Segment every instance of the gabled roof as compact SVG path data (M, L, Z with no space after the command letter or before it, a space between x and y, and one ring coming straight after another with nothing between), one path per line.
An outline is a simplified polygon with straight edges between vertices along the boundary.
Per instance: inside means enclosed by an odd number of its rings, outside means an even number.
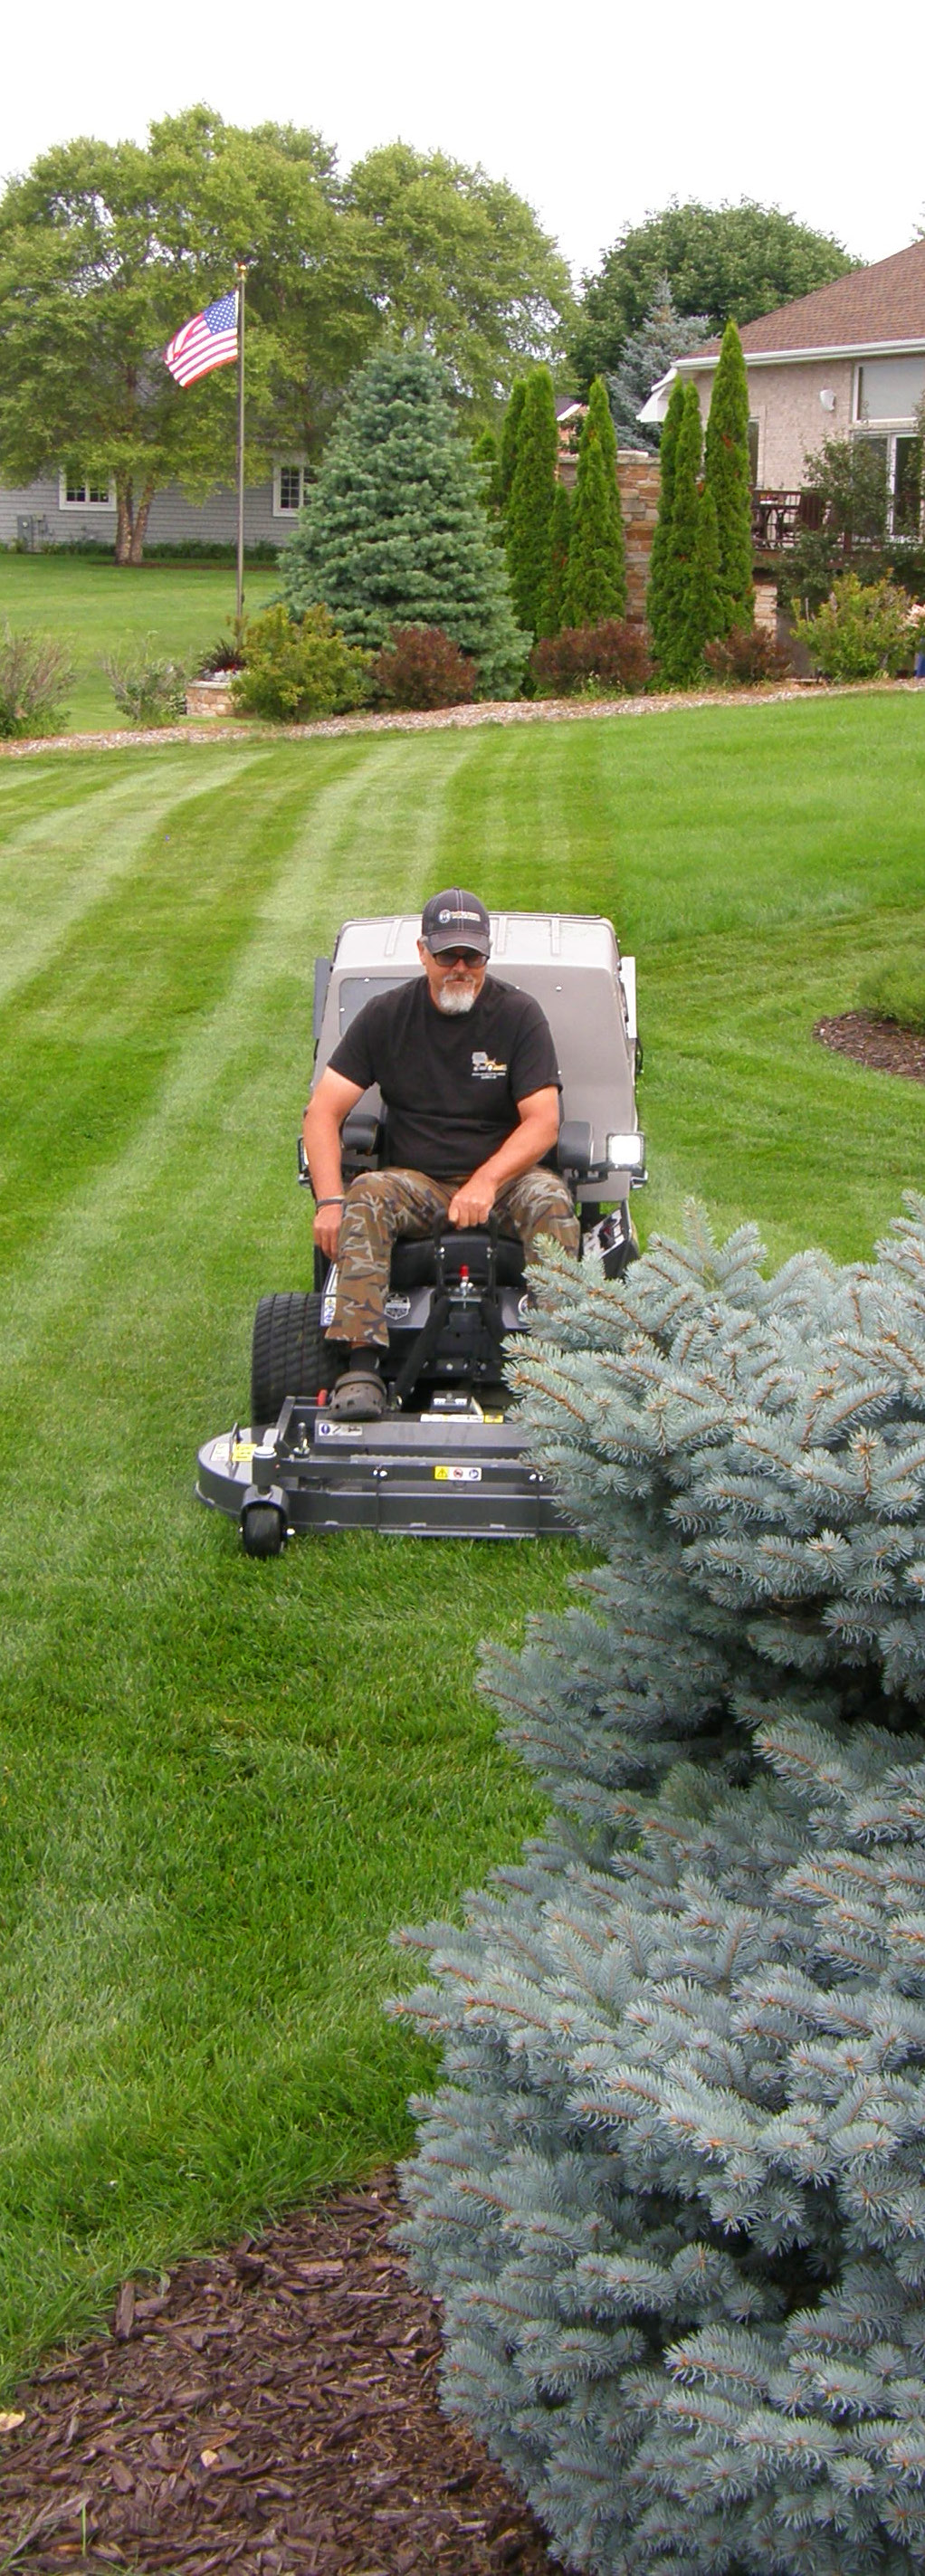
M791 351L805 353L925 342L925 238L886 259L841 276L819 289L741 327L740 336L745 357ZM684 366L717 356L722 343L718 337L681 359Z

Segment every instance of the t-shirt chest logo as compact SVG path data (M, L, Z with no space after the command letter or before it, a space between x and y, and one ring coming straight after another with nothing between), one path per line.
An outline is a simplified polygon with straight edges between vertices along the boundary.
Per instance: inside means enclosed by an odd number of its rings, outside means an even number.
M495 1059L483 1049L475 1049L472 1055L472 1074L475 1079L484 1080L495 1080L506 1076L508 1069L507 1063Z

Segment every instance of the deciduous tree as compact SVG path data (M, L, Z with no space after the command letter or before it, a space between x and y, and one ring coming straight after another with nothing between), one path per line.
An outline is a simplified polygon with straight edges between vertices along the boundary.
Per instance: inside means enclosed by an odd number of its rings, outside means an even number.
M228 367L181 391L163 366L162 348L184 320L232 287L236 260L249 263L248 475L265 474L274 443L317 444L330 416L331 397L369 336L370 322L355 239L336 209L332 155L316 134L267 125L245 134L200 107L152 126L147 146L79 140L43 155L25 177L11 182L0 206L0 317L5 355L0 380L0 465L6 477L23 483L68 463L116 490L118 561L138 561L154 491L175 480L195 499L234 477L236 369Z
M343 191L343 203L360 221L366 277L375 308L395 334L419 336L445 363L458 396L485 404L508 392L522 362L561 356L564 319L571 319L573 304L568 270L550 237L542 232L530 207L504 182L492 180L481 166L468 167L440 153L420 154L402 142L372 151L352 169Z
M695 201L671 204L620 235L595 275L586 277L578 321L569 341L569 357L584 387L596 372L613 373L619 366L627 336L640 328L661 279L668 280L677 310L686 316L705 316L714 332L721 332L731 314L741 324L811 291L857 264L833 237L814 231L780 209L747 200L713 209Z

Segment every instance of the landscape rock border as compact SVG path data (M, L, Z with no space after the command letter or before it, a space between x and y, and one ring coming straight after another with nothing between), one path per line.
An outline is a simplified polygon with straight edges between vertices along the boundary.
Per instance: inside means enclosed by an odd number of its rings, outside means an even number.
M34 737L0 742L0 757L16 758L40 754L238 741L248 743L474 727L635 717L680 710L766 706L799 700L826 703L835 698L925 692L925 683L911 678L833 685L799 679L764 689L720 689L604 699L478 701L444 709L398 713L356 713L295 725L268 725L241 718L228 723L216 719L200 725L185 723L146 729L125 729L87 734Z

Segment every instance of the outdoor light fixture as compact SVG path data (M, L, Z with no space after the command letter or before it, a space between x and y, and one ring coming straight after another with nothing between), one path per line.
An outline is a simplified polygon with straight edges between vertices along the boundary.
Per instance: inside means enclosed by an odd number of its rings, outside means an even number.
M819 400L822 407L828 413L833 413L836 406L836 395L833 389L827 388L821 388L819 394Z
M645 1137L641 1132L609 1133L607 1139L607 1154L609 1167L615 1170L626 1170L632 1173L643 1173L645 1168Z

